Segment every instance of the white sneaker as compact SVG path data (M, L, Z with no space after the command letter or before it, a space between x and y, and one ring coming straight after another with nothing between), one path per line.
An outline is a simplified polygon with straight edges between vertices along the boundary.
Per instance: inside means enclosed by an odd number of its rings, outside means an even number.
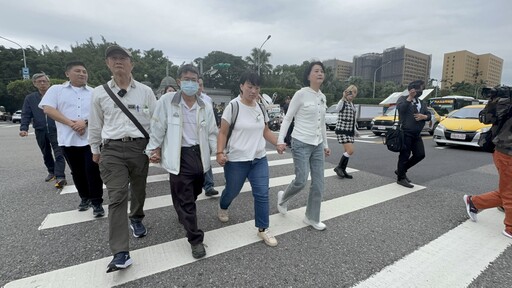
M283 203L282 203L282 199L284 195L284 191L279 191L277 197L277 207L279 212L284 215L287 214L287 202ZM280 204L281 202L282 204Z
M273 247L277 245L278 243L274 236L270 234L269 229L265 229L264 231L258 231L257 235L264 241L266 245Z
M320 222L314 222L310 220L306 217L303 220L304 223L313 227L314 229L319 230L321 231L326 229L326 225L324 223Z
M503 229L502 234L507 237L512 239L512 234L507 232L508 231L504 230Z
M228 211L227 209L223 209L219 208L218 213L218 219L222 222L224 223L229 221L229 216Z

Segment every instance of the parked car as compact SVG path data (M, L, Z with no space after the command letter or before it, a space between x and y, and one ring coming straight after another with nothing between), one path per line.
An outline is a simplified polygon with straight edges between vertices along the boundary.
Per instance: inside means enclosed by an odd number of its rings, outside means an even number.
M399 114L396 112L396 119L394 124L393 120L395 116L395 112L396 106L391 106L393 107L389 107L385 114L382 116L375 117L371 122L371 128L372 132L376 135L380 135L391 129L392 129L393 125L398 125L399 118ZM442 117L432 108L428 106L428 109L431 113L432 117L431 120L426 122L424 127L422 131L433 135L434 131Z
M371 122L373 118L379 115L382 115L383 108L379 106L369 105L356 104L354 105L356 112L356 120L358 128L364 128L371 129ZM335 104L326 109L325 122L328 129L334 130L336 125L339 111L336 110L337 104Z
M486 105L469 105L471 106L466 106L454 112L438 124L434 132L433 139L436 144L440 146L443 146L447 144L454 145L461 145L479 147L478 143L481 133L488 131L492 125L480 123L478 119L479 113Z
M6 111L4 106L0 106L0 120L5 121L7 121L8 117L8 113Z
M20 123L21 121L21 116L22 110L18 110L12 115L12 119L11 117L13 123Z

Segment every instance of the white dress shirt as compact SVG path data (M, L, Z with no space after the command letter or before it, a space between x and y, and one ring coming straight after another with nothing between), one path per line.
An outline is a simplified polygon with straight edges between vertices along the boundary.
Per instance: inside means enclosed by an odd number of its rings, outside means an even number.
M50 86L45 95L39 104L39 108L43 109L43 106L48 106L54 108L70 120L85 120L89 118L91 98L93 89L89 86L77 87L72 86L68 81L63 84ZM58 146L74 147L82 147L88 145L88 128L83 135L80 135L69 126L59 122L55 121L57 129Z

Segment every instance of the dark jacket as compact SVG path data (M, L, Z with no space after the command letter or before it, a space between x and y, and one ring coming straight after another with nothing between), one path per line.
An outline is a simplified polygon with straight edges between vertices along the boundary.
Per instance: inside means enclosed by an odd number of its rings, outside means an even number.
M31 120L33 121L33 125L34 130L46 130L48 126L49 131L56 131L55 121L49 117L46 117L45 113L38 106L43 96L37 91L26 96L24 102L21 115L20 127L20 131L28 131Z
M408 96L403 96L398 99L397 103L397 107L402 130L407 134L416 135L420 135L426 121L431 120L431 114L427 107L426 103L420 100L421 106L419 113L427 116L428 118L426 120L416 121L414 117L415 110L415 106L413 103L406 100Z
M498 118L502 120L494 124L491 129L493 135L496 135L493 141L495 145L495 150L508 155L512 156L512 98L498 98L499 105L497 111Z

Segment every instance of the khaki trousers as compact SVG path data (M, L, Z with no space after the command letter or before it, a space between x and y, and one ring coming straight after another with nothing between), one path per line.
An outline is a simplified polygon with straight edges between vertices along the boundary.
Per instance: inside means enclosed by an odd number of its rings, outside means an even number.
M129 216L130 220L136 220L141 221L144 217L144 213L143 209L146 196L146 185L149 163L149 159L143 152L149 140L142 138L127 142L111 140L107 140L103 146L99 164L102 179L108 190L109 202L108 209L109 231L109 244L113 255L119 252L129 252L129 227L127 211L128 205L128 200L130 200L130 211Z

